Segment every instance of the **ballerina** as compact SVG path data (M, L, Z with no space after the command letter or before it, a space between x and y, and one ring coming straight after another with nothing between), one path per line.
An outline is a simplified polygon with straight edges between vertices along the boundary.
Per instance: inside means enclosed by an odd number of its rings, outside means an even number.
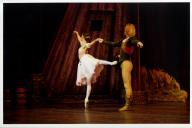
M92 55L88 54L88 48L89 48L94 44L97 42L101 43L102 41L103 43L103 39L99 38L96 39L89 43L86 40L86 38L83 34L81 37L77 31L74 31L81 46L80 47L78 50L79 62L77 72L77 76L76 85L78 86L87 85L86 96L84 102L84 106L86 109L89 101L89 97L91 92L91 84L96 82L97 78L100 74L100 73L103 69L103 65L116 65L117 63L117 61L109 62L111 61L102 60L95 58Z

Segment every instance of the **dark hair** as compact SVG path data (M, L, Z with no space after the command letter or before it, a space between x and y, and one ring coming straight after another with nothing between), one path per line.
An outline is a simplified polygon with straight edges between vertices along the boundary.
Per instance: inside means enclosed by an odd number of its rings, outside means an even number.
M85 39L90 39L90 37L88 33L82 33L82 37L83 35Z

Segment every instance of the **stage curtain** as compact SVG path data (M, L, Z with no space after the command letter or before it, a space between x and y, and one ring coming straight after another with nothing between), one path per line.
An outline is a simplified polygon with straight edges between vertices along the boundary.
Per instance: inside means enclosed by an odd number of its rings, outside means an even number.
M79 94L85 94L85 87L77 87L75 84L76 80L77 66L79 61L78 58L78 53L79 43L76 37L73 33L73 30L77 30L80 34L85 33L89 33L91 40L101 36L104 40L117 41L123 38L124 26L127 22L131 21L137 25L138 23L137 18L138 10L137 5L111 4L98 3L91 4L85 3L81 4L75 3L77 4L69 4L66 12L57 34L51 50L49 54L48 58L45 64L43 73L45 77L45 89L49 97L54 96L60 96L72 94L78 95ZM98 80L92 87L92 94L99 95L111 95L115 96L121 93L121 90L123 86L122 81L120 65L115 66L105 66ZM115 59L114 56L119 53L119 48L113 48L105 45L99 44L95 44L89 51L90 54L99 59L102 59L112 61ZM90 31L90 22L94 20L102 20L102 29L99 31ZM137 73L137 69L133 72ZM137 83L133 83L135 87ZM137 75L134 75L136 80ZM136 54L133 55L136 56Z

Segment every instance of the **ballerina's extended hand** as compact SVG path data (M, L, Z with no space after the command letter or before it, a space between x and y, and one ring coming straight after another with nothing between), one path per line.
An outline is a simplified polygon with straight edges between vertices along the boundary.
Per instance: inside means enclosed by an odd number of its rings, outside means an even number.
M104 40L102 38L98 38L97 42L98 41L100 43L102 43Z

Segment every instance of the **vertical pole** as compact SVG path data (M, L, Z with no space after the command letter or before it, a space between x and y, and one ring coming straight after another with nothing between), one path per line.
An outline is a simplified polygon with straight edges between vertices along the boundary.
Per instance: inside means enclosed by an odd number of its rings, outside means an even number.
M138 58L138 89L137 87L138 90L136 91L141 91L140 82L140 49L139 47L137 51L139 52L137 52L138 56L137 54ZM140 39L140 25L139 27L140 23L140 7L138 3L137 6L137 27L138 39Z

